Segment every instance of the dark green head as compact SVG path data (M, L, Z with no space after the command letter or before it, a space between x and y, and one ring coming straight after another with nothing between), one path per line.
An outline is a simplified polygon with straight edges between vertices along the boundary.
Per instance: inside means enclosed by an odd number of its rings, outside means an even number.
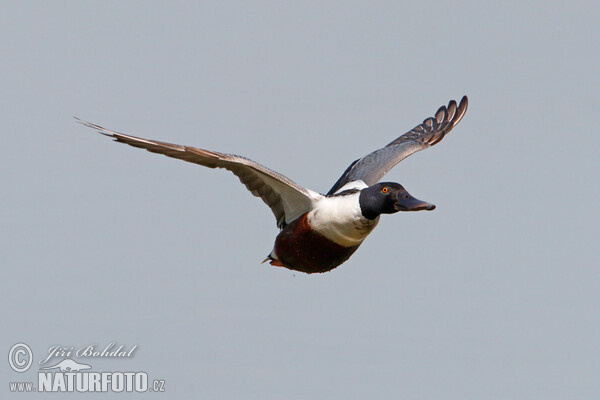
M435 205L419 200L411 196L400 184L391 182L381 182L361 190L359 197L359 202L362 214L366 218L372 220L381 214L392 214L401 211L410 211L431 210L435 209Z

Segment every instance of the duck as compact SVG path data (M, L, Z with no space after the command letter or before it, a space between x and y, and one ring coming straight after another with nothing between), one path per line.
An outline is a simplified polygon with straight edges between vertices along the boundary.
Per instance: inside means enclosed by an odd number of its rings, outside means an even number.
M309 274L328 272L347 261L377 225L382 215L435 209L435 205L415 198L398 182L380 182L381 178L397 164L415 152L426 149L439 143L463 118L468 106L468 97L464 95L458 104L454 99L439 108L435 114L388 144L352 162L326 194L322 194L299 185L285 176L243 156L147 139L113 131L75 117L77 122L121 143L210 168L222 168L234 173L253 195L260 198L273 211L279 231L272 249L264 261L271 265Z

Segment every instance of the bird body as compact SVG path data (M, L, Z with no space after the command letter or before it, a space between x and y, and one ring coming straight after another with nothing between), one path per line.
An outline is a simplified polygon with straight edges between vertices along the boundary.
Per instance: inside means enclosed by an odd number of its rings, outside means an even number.
M382 148L378 149L355 161L350 165L326 195L301 187L286 177L245 157L136 137L109 130L97 125L77 119L81 123L119 142L211 168L224 168L234 173L253 195L261 198L271 209L281 230L277 236L273 249L265 261L269 261L273 265L308 273L325 272L337 267L348 259L377 225L381 214L390 214L403 211L433 210L436 206L414 198L399 183L379 181L393 166L415 152L435 145L463 118L468 105L466 95L458 105L453 99L448 105L439 108L436 114Z
M317 199L312 210L306 213L282 229L276 238L274 248L265 261L270 261L271 265L282 266L307 273L326 272L345 262L358 248L379 222L379 216L371 220L362 215L362 211L359 203L360 189L351 189L338 195L326 196ZM367 187L363 182L360 186Z
M280 232L276 238L274 248L265 261L270 260L270 264L308 273L326 272L338 266L344 262L358 249L359 245L347 246L342 246L327 238L313 229L309 221L308 212L286 227Z
M369 233L373 230L379 221L378 217L373 220L369 220L362 215L362 211L359 203L360 189L354 189L340 195L326 196L316 202L315 206L307 215L307 221L314 230L328 239L342 246L353 246L361 244ZM364 188L368 187L363 183Z

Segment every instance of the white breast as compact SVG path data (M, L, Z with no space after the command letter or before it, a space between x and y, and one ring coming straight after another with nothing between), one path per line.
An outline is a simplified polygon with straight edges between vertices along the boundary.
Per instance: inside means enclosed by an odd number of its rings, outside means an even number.
M314 208L308 215L308 221L313 229L330 240L345 247L360 245L368 235L375 227L379 220L379 216L374 220L369 220L363 217L361 211L359 203L359 193L355 193L347 195L330 197L324 197L318 201Z

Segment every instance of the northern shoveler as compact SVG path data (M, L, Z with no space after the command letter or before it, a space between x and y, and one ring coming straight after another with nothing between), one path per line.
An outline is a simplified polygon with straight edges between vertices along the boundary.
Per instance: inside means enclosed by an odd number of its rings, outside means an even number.
M390 214L402 211L434 210L434 205L414 198L400 184L391 182L378 182L391 168L408 156L436 144L459 123L467 110L468 100L465 95L458 104L453 100L446 106L440 107L433 117L427 118L422 123L385 146L353 162L346 170L326 195L301 187L286 177L245 157L141 138L119 133L76 118L78 122L122 143L211 168L224 168L234 173L253 195L261 198L271 209L275 216L280 231L275 240L274 248L263 262L307 273L326 272L345 262L356 250L378 223L381 214Z

